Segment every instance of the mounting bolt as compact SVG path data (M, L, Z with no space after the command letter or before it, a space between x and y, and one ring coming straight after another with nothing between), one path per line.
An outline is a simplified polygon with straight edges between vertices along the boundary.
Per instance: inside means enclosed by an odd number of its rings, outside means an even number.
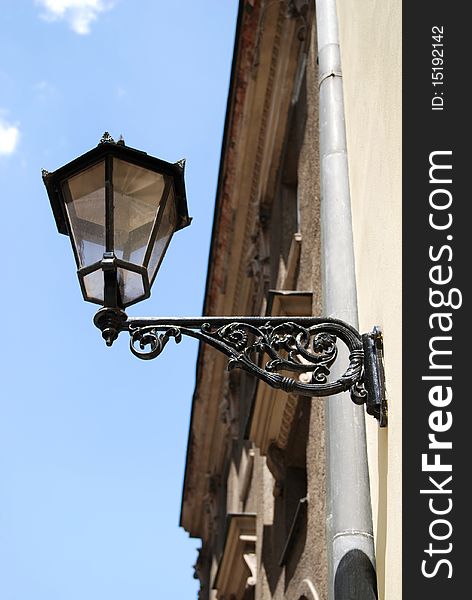
M364 379L365 387L367 391L366 408L367 413L375 417L379 422L379 426L383 427L387 426L388 420L387 403L385 391L385 380L383 354L383 337L381 329L376 325L371 332L362 335L362 339L364 351Z

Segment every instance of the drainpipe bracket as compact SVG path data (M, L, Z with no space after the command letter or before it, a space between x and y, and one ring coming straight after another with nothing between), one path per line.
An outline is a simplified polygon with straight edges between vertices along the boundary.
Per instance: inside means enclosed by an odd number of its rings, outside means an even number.
M341 71L331 70L326 72L319 75L319 80L318 84L320 88L325 80L331 77L337 77L342 78L342 74Z

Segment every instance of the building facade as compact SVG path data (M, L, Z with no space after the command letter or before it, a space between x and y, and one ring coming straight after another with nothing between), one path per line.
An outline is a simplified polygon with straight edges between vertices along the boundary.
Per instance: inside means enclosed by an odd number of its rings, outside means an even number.
M324 51L322 22L329 22L323 7L304 0L241 0L240 5L224 135L204 307L204 315L242 315L305 316L326 314L346 318L326 300L333 285L327 276L329 230L340 225L322 209L331 192L326 185L326 166L334 154L327 155L324 122L330 118L322 81L342 81L337 69L324 74ZM274 390L241 370L226 371L226 358L208 346L200 345L196 387L193 400L180 523L191 536L203 540L194 572L200 583L199 600L345 599L337 577L342 561L338 539L347 539L357 528L348 523L340 533L333 530L339 502L355 508L355 491L343 487L335 500L333 481L337 481L335 447L349 448L328 407L339 399L314 399ZM360 501L372 526L361 533L373 547L365 552L377 583L368 572L370 594L351 598L375 597L396 600L401 597L401 292L400 18L399 5L371 0L359 3L337 0L337 10L344 102L342 125L346 132L346 151L339 152L348 165L351 212L349 222L355 263L349 270L355 283L360 332L381 326L385 343L385 366L389 411L389 427L379 428L378 422L356 406L356 433L363 447L356 464L366 465ZM363 567L359 563L354 570L358 575Z

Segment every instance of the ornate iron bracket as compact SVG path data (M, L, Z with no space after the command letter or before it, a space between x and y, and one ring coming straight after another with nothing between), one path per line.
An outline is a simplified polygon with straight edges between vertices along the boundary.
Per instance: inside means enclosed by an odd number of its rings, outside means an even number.
M163 318L128 318L124 311L114 308L103 308L95 315L94 323L101 331L107 345L111 345L121 331L127 331L130 336L130 351L139 358L149 360L158 357L172 337L178 344L184 336L192 337L212 346L228 357L228 369L241 368L254 375L272 387L296 394L323 397L349 391L352 401L357 404L366 404L368 413L374 416L382 427L387 424L383 369L382 342L380 331L376 329L370 334L361 335L352 326L337 319L313 317L235 317ZM349 354L347 368L336 381L329 381L330 369L338 356L338 340L344 344Z

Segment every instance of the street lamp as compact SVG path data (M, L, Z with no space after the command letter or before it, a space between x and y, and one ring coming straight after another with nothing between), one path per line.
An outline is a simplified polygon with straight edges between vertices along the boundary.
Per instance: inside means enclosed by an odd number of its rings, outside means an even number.
M310 396L326 396L348 391L356 404L366 404L367 412L377 418L381 426L388 424L384 384L382 335L378 328L361 336L354 327L337 319L314 317L252 317L128 318L125 308L150 296L150 290L173 234L190 224L184 182L184 162L168 163L126 146L123 140L115 141L105 132L98 146L52 173L43 170L43 178L59 232L69 236L77 265L77 272L84 299L102 306L93 319L109 347L122 331L129 332L131 353L143 359L152 359L160 354L171 337L178 343L184 334L211 345L229 358L228 368L243 368L273 387ZM330 369L338 356L338 341L342 341L349 351L349 362L342 376L333 382L329 380Z

